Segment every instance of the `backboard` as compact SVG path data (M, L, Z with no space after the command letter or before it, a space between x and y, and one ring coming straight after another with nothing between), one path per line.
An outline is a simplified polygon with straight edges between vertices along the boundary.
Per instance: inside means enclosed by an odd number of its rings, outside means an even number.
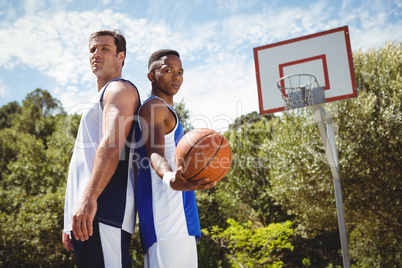
M279 112L284 110L285 104L280 91L277 86L278 80L284 76L296 74L310 74L315 76L320 87L323 87L325 91L325 102L328 102L350 98L357 97L357 92L348 27L342 27L309 35L254 48L254 54L257 82L260 114Z

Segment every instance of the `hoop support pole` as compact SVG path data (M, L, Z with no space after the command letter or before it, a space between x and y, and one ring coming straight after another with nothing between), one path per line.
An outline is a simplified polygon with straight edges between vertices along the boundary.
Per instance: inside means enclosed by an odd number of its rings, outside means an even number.
M350 268L350 262L348 244L345 220L344 213L340 178L340 174L338 164L337 148L336 147L335 139L333 122L332 118L325 110L321 105L314 105L313 108L314 112L314 116L320 132L325 148L326 154L333 178L337 211L341 245L342 250L343 266L346 268Z

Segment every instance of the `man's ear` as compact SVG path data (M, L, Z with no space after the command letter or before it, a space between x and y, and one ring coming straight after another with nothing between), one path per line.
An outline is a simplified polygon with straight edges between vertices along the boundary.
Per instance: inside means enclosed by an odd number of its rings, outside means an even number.
M154 73L151 72L147 74L147 76L150 82L155 82L155 77Z
M118 59L123 61L125 58L125 53L122 51L118 53Z

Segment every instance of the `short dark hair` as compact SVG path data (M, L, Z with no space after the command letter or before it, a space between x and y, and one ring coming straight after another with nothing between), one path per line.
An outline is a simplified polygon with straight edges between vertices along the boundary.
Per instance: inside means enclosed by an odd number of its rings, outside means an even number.
M114 37L114 42L116 46L116 53L124 52L124 59L122 64L124 67L124 61L126 57L126 40L124 36L122 35L121 31L120 31L116 29L112 30L102 30L92 33L90 36L89 42L91 42L94 38L107 35Z
M148 64L148 70L150 73L153 68L155 63L159 61L162 57L169 55L174 55L180 58L180 56L178 52L174 50L170 49L162 49L155 52L150 56Z

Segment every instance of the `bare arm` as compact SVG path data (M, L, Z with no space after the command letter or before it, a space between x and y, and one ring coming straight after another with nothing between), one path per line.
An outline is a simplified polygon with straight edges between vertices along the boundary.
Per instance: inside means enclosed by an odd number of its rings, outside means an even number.
M149 158L151 165L161 179L168 172L172 172L172 169L165 158L165 153L164 149L165 141L165 135L171 131L171 126L172 116L175 124L174 114L162 103L157 104L160 100L156 99L152 99L143 106L140 111L140 119L145 149ZM179 167L175 174L175 178L169 183L174 190L184 191L208 189L216 185L216 182L209 183L209 177L198 181L189 181L181 175L182 171L182 167Z
M82 199L73 216L73 233L76 239L83 241L88 240L93 233L93 222L97 209L97 200L99 196L103 191L113 175L118 164L120 155L123 148L130 129L133 116L139 106L139 102L137 92L132 87L125 83L121 82L114 82L110 84L105 92L103 100L104 106L103 113L102 138L96 153L91 177L85 189Z

